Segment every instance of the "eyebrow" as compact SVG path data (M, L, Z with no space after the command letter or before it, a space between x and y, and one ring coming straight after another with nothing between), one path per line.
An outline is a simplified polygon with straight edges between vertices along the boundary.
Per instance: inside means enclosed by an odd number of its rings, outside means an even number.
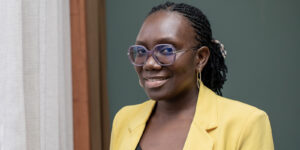
M145 45L147 44L143 41L136 41L135 44L140 45Z
M161 38L153 42L156 44L171 44L175 46L178 45L176 43L178 42L172 38L167 37L165 38ZM148 46L147 45L147 43L143 41L138 41L138 39L135 43L138 45Z

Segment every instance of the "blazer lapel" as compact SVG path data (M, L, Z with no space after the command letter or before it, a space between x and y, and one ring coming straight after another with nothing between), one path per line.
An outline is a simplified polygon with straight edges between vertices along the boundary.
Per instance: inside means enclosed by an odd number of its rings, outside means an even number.
M127 145L123 147L127 149L125 150L135 150L143 133L145 126L146 125L141 125L137 127L134 130L130 131L129 130L129 135L127 140L126 141L128 142L124 143L125 144Z
M154 100L149 100L149 101L145 103L145 104L141 109L137 115L133 120L136 120L132 122L131 123L128 128L128 131L129 135L127 140L126 138L126 143L123 144L127 145L123 147L127 149L125 150L135 150L138 143L142 135L146 125L146 123L150 116L156 103Z
M217 106L216 101L218 97L216 94L201 83L194 118L191 125L185 144L183 150L212 150L214 145L213 138L209 135L209 131L211 131L217 128ZM150 100L142 107L140 113L135 116L134 120L128 128L128 139L125 140L124 147L127 150L135 150L136 147L142 135L146 125L146 123L150 116L156 103L154 100Z
M213 148L213 140L210 136L206 131L206 130L200 128L196 125L195 124L191 124L190 130L184 146L183 150L212 150Z
M213 148L214 142L212 137L210 136L209 131L211 131L217 128L218 115L217 112L217 106L216 101L218 97L214 92L209 89L201 82L200 87L194 118L191 125L183 150L212 150Z

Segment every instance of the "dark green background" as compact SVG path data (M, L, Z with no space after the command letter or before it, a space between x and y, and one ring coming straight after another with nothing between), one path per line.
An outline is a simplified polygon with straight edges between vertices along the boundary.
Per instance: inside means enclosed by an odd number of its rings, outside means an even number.
M184 2L194 5L201 9L207 16L211 23L214 37L223 43L228 53L226 60L227 65L229 69L228 78L223 91L224 96L229 98L236 99L257 107L267 112L271 122L275 146L276 149L285 150L299 149L300 135L300 116L300 102L298 94L300 93L299 83L300 69L299 63L300 49L300 1L296 0L196 0L185 0ZM107 24L107 30L108 86L111 120L120 108L127 105L140 103L147 99L143 90L139 86L136 74L126 55L127 49L130 45L134 44L135 39L141 25L147 13L154 6L164 1L162 0L106 0Z

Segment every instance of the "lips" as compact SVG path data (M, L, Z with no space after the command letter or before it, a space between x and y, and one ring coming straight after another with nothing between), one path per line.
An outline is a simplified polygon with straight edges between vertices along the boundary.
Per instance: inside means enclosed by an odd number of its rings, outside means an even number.
M145 82L145 87L150 88L157 88L162 86L167 82L169 78L167 77L157 76L155 77L150 77L144 78Z

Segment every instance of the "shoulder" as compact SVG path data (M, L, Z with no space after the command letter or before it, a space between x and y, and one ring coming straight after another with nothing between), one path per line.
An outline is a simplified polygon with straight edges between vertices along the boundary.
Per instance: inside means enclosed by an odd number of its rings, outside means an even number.
M140 104L132 105L125 106L119 110L116 114L114 118L113 124L113 128L117 126L129 127L130 123L141 122L150 114L153 107L154 107L155 101L151 100L149 100Z
M268 116L266 112L258 108L242 102L235 100L233 100L226 98L218 96L217 105L218 120L220 127L227 129L229 128L241 132L246 128L248 128L254 123L261 124L259 125L269 124L269 120Z
M154 106L155 102L153 100L149 100L145 102L140 104L126 106L120 109L116 114L114 118L112 126L111 141L111 149L119 149L117 148L116 148L124 139L128 134L130 129L135 127L140 124L144 123L151 111Z
M237 149L256 149L273 150L274 148L272 133L270 122L268 116L266 112L256 107L246 104L242 102L218 96L217 104L218 110L218 117L220 128L223 132L223 136L227 139L231 139L234 145L236 145Z
M265 112L262 110L258 108L244 103L236 100L234 100L217 95L217 94L205 86L202 86L199 95L201 102L200 100L199 106L196 106L203 110L199 112L203 113L205 111L209 112L207 116L213 116L214 118L208 120L218 120L219 124L230 127L231 128L234 126L238 127L242 126L242 124L248 117L252 116L254 117L267 116ZM202 116L204 115L199 115Z
M273 143L271 127L270 122L268 116L266 112L256 107L234 100L222 97L219 97L217 101L218 113L218 117L220 129L224 129L224 136L230 139L236 139L238 149L273 149Z
M111 141L110 146L111 144L111 149L119 149L120 143L124 143L124 139L128 136L129 132L128 132L130 128L141 123L143 123L148 114L149 113L150 113L155 102L151 100L149 100L145 102L140 104L126 106L120 109L116 114L113 121L112 128L111 137Z
M152 107L153 103L154 103L153 100L149 100L142 103L133 105L128 105L123 107L116 113L115 118L115 119L120 118L124 118L125 116L125 118L134 116L139 113L143 111L143 110L148 108L148 109Z
M226 118L226 116L231 116L241 118L253 116L258 116L256 117L263 116L267 116L266 112L256 107L239 101L226 98L218 96L217 105L219 113L219 115L221 115Z
M139 104L129 105L125 106L120 109L118 113L132 113L138 111L140 111L140 109L147 107L153 103L153 100L148 100L144 102Z

